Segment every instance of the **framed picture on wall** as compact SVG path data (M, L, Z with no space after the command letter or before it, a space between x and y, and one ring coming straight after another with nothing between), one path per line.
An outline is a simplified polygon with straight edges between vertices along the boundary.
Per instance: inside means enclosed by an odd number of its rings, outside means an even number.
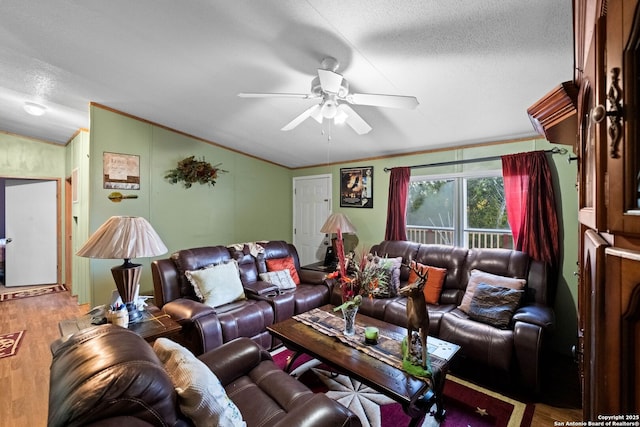
M103 152L103 188L108 189L135 190L140 190L140 157L137 155L130 155L117 153Z
M366 167L340 168L340 207L367 208L373 208L373 166Z

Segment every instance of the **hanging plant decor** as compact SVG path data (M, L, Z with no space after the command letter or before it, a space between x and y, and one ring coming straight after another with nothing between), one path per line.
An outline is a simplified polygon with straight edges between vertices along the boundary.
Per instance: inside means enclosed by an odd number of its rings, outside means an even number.
M220 169L221 162L213 166L202 158L201 160L197 160L193 155L178 162L177 168L169 170L165 177L168 180L173 184L183 182L185 188L190 188L194 183L207 184L214 187L219 173L226 173L227 171Z

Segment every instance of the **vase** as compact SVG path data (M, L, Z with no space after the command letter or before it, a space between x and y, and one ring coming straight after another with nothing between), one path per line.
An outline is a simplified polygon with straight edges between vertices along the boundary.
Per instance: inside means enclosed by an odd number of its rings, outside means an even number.
M344 335L349 336L353 336L355 333L355 323L356 315L358 310L358 306L354 305L350 306L342 309L342 311L345 323L344 326Z

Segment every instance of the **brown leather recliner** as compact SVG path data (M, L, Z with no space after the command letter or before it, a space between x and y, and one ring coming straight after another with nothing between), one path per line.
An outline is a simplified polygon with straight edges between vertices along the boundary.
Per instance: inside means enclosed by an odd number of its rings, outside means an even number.
M53 357L50 373L49 408L48 427L74 426L192 426L191 421L180 412L177 395L170 378L150 345L132 331L114 325L103 325L84 330L70 337L67 341L59 340L51 345ZM361 426L359 418L348 409L321 393L317 394L276 366L268 353L248 338L239 338L198 357L218 376L231 400L236 404L248 426L306 426L310 427Z
M175 252L170 258L153 261L151 267L154 285L154 303L182 325L179 341L197 355L238 337L249 337L266 349L277 347L281 343L270 336L266 328L272 324L289 318L294 315L329 303L331 289L324 273L300 269L297 251L293 245L283 241L262 242L265 251L257 256L252 255L247 247L241 250L219 246L215 246L187 249ZM248 299L213 308L198 302L192 287L185 277L184 272L227 261L233 258L238 262L241 280ZM266 259L292 257L301 282L294 290L279 292L276 286L260 280L259 274L267 272Z
M151 266L154 285L154 303L182 325L179 342L196 354L201 354L238 337L249 337L266 349L272 348L272 338L265 328L274 323L274 312L268 302L254 299L248 299L227 304L214 308L199 302L191 285L183 273L188 270L195 270L211 265L219 264L231 260L231 255L225 246L212 246L181 250L172 254L170 258L154 261Z

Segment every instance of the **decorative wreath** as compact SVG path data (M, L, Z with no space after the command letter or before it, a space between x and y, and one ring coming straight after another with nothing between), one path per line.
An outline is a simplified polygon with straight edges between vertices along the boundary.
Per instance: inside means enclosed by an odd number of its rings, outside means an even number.
M227 171L220 169L221 163L212 166L211 164L205 161L204 157L200 160L196 159L195 156L190 156L178 162L177 168L169 170L164 177L173 184L183 182L185 188L190 188L194 183L207 184L214 187L219 173L226 173Z

